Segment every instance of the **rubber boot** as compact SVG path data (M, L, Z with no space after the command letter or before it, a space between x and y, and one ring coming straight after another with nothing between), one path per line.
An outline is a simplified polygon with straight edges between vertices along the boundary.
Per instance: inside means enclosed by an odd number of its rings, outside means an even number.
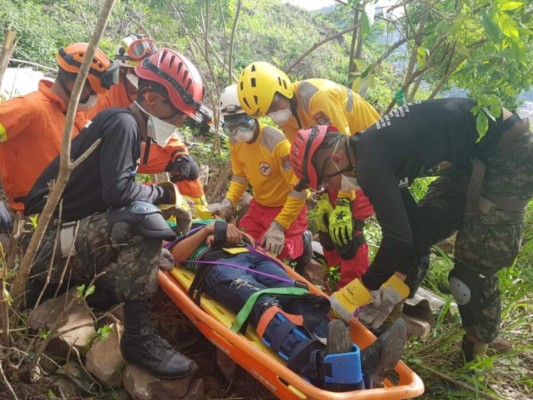
M407 339L407 330L405 321L402 319L398 319L371 345L361 351L361 360L363 373L366 378L370 378L373 385L380 386L382 381L392 372L395 366L400 359Z
M466 334L463 338L461 347L465 360L465 362L469 362L475 360L480 360L485 357L488 349L489 344L487 343L481 342L471 338Z
M144 368L157 378L166 379L175 379L182 378L190 374L196 370L196 364L191 360L172 349L169 343L158 335L153 326L150 319L151 300L134 302L130 301L125 303L124 308L124 332L121 339L120 344L121 351L124 358L128 363Z
M303 253L296 261L296 265L295 270L306 279L317 286L324 287L325 283L324 279L325 277L325 267L317 261L313 259L312 234L310 231L305 231L303 235Z
M328 325L328 335L326 349L326 353L323 360L325 373L324 380L324 388L330 391L341 392L365 389L365 384L363 378L361 363L361 353L359 347L353 344L348 327L345 322L337 319L330 321Z

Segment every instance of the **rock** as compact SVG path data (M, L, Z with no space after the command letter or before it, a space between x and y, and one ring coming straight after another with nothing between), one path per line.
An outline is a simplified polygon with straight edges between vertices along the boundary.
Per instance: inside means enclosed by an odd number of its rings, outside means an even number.
M66 399L79 398L81 392L79 388L72 382L68 379L63 377L59 377L51 382L51 386L53 391L59 395L58 397Z
M416 336L422 338L428 337L431 331L432 327L427 321L421 320L404 314L402 317L407 325L407 337Z
M434 325L435 321L429 302L425 299L423 299L417 304L413 306L406 303L403 308L403 314L420 320L428 322L431 327Z
M500 336L495 339L495 340L490 343L489 343L487 355L499 355L508 353L512 353L513 351L512 343L508 340Z
M29 325L31 329L41 330L46 329L50 329L61 316L63 320L57 332L57 336L51 340L48 346L48 351L53 354L60 357L66 357L70 350L70 347L74 346L81 351L96 333L94 327L94 321L89 308L84 301L76 302L66 315L63 314L65 308L76 294L76 288L72 288L63 295L46 301L33 310L30 315Z
M202 379L195 379L190 383L188 392L186 394L183 398L185 400L203 400L205 397L205 387L204 380Z
M121 373L125 362L122 356L119 345L122 326L114 324L110 326L114 329L106 339L96 338L86 356L86 367L89 372L99 379L102 383L108 387L120 387L122 383L122 378Z
M406 300L406 304L411 306L415 306L423 300L427 300L429 304L431 311L434 315L438 314L445 303L445 301L438 295L430 290L420 287L417 291L414 297Z
M144 370L131 364L127 364L123 374L123 384L134 400L170 399L188 399L186 395L190 389L189 386L194 375L193 373L184 378L172 380L164 380L156 378Z

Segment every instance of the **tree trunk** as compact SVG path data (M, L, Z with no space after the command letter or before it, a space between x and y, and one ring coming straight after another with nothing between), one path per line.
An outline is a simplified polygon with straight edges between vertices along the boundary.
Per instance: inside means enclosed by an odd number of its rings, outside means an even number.
M2 83L3 77L15 48L17 40L15 31L12 30L10 25L6 32L5 36L4 41L0 55L0 84Z

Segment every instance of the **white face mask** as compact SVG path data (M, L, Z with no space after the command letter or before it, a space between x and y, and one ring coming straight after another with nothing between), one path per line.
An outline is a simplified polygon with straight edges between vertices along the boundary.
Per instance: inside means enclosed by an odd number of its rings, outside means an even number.
M356 178L354 177L349 177L343 174L341 176L341 191L355 191L361 188L359 186Z
M168 142L170 138L174 132L177 128L176 126L166 122L154 116L149 113L141 106L136 102L135 103L143 112L149 116L147 123L147 136L151 138L158 144L164 147Z
M99 97L95 94L93 94L89 96L89 98L83 103L79 103L77 109L78 112L83 112L87 111L95 106Z
M168 142L170 138L174 132L177 128L177 127L158 118L150 114L147 124L147 135L153 139L156 143L164 147Z
M281 126L282 126L292 117L292 113L290 109L290 108L280 110L276 111L269 114L268 115L276 125Z
M340 191L344 191L346 192L359 190L360 188L357 181L356 177L352 177L341 174L341 186ZM332 154L336 154L337 149L340 142L340 139L335 146L334 150ZM338 172L340 172L340 170L334 162L334 165Z
M254 135L254 131L253 130L245 129L241 129L239 128L236 134L235 134L231 137L237 142L242 143L246 143L252 140Z

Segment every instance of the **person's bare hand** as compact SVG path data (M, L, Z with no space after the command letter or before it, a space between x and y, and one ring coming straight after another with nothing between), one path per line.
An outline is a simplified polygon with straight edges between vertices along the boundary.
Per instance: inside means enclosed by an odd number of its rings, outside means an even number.
M236 225L232 224L228 224L227 226L226 235L226 239L228 243L230 243L234 244L242 242L242 238L243 236L242 232Z

